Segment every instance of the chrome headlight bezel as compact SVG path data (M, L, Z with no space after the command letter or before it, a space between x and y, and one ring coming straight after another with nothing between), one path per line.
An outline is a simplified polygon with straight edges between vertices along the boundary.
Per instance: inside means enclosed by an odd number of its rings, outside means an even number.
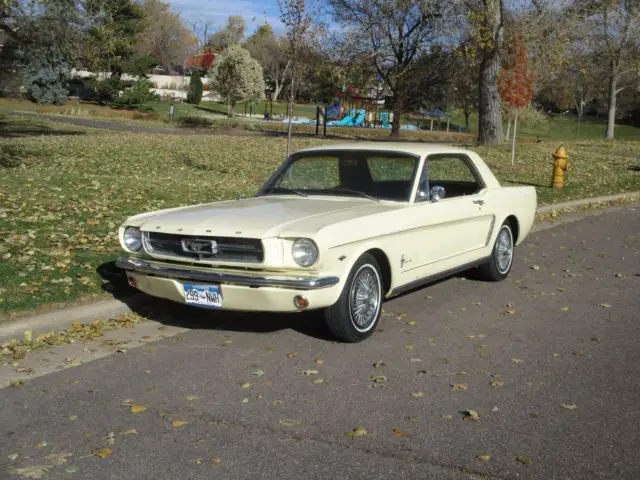
M298 266L306 268L312 266L318 261L319 255L319 251L315 242L308 238L298 238L293 241L291 248L291 255L294 261Z
M122 242L126 249L132 252L139 252L142 248L142 234L139 228L130 226L124 229Z

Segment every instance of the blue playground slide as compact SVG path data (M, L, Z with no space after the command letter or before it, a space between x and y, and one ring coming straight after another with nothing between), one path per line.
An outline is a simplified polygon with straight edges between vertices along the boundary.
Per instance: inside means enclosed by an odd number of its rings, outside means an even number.
M357 111L357 115L358 115L353 124L353 126L357 126L357 127L361 126L364 121L366 117L366 111L363 109Z
M342 120L333 121L328 124L328 125L337 126L351 126L353 122L353 117L351 114L347 114Z

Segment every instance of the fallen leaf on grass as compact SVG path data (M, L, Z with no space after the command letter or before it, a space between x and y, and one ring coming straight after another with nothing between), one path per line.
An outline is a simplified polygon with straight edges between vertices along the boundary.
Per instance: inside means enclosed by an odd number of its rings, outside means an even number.
M110 448L101 448L103 449L99 449L94 452L94 455L104 459L105 458L107 458L111 456L113 452Z
M467 384L459 383L455 384L451 384L451 387L453 391L467 391L468 389Z
M470 410L463 411L463 419L468 420L475 421L479 421L480 417L478 413L474 410L468 409Z
M572 410L573 410L577 409L577 405L573 404L561 404L560 407L565 409Z
M345 435L350 437L353 438L357 437L366 436L368 435L368 432L362 427L358 427L349 432L346 432Z
M526 456L519 456L515 458L517 459L517 461L525 465L529 465L533 463L533 461L530 457Z
M394 436L398 437L405 438L409 437L410 435L408 432L400 430L399 428L393 428L392 432Z
M183 420L172 420L171 423L171 427L174 428L179 428L184 426L188 424L188 422Z
M146 408L144 405L138 404L132 404L130 409L131 413L135 414L143 412L147 409Z
M37 465L33 466L20 468L13 468L9 470L11 474L23 476L23 477L33 479L40 479L44 477L51 470L52 466L48 465Z
M298 420L292 419L280 419L279 422L281 425L290 427L291 426L300 425L302 422Z
M485 454L481 455L478 455L477 458L482 461L487 462L491 460L491 455Z

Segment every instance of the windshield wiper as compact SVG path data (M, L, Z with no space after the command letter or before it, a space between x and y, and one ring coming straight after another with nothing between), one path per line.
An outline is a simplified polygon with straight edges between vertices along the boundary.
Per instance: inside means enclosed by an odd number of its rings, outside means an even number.
M321 190L324 192L347 193L352 193L362 197L370 199L378 202L381 200L374 197L362 191L344 187L339 187L337 188L325 189Z
M263 193L271 192L272 193L293 193L303 197L307 197L309 195L308 194L300 190L287 188L285 187L269 187L265 189L264 188Z

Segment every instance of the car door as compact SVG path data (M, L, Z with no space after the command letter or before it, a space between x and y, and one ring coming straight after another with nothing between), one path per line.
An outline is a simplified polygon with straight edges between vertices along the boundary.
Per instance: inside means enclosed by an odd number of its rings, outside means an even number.
M415 279L430 276L476 260L484 255L484 248L487 244L490 231L493 225L493 216L486 206L487 197L484 183L468 157L463 154L438 154L428 156L424 163L419 182L414 205L412 209L416 225L421 226L414 232L411 259L403 265L403 270ZM444 187L444 194L443 198L431 198L430 193L434 187Z

